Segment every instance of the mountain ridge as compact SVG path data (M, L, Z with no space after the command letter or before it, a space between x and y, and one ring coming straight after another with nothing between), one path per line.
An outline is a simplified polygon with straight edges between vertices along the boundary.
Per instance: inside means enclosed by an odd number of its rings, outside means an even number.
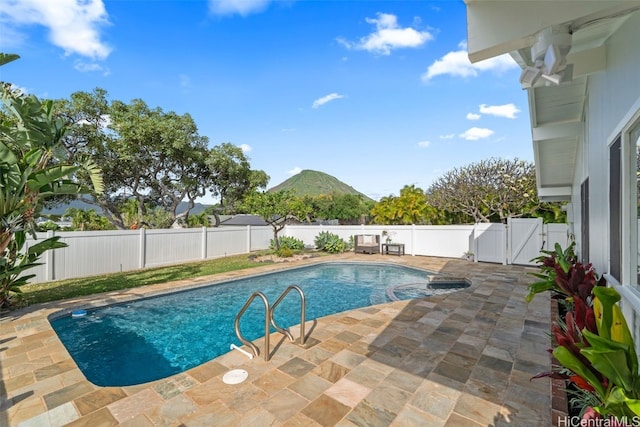
M292 191L299 196L307 196L316 197L320 195L341 194L348 194L359 195L365 198L365 200L373 200L347 184L328 174L323 172L312 170L302 170L302 171L268 190L270 192L283 191L287 190Z

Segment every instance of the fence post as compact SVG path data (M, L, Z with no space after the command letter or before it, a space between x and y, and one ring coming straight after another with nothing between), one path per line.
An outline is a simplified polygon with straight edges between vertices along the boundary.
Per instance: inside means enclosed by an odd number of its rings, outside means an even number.
M413 256L415 256L415 237L416 229L415 224L411 224L411 241L410 254Z
M201 256L202 260L207 259L207 249L208 251L207 244L207 227L203 225L202 229L201 250Z
M251 234L252 230L251 229L251 225L247 225L246 247L246 253L250 253L251 251Z
M50 281L55 280L54 274L55 250L50 250L45 252L45 281ZM47 230L47 239L55 236L55 230Z
M474 258L474 262L478 262L479 256L480 256L478 252L478 246L476 234L478 223L474 223L472 231L472 247L471 249L474 255L473 258Z
M512 263L512 259L510 239L509 231L510 229L510 218L508 218L507 224L504 224L503 232L504 232L503 236L503 241L505 253L504 253L502 265L508 265Z
M139 230L140 234L139 235L139 268L145 268L146 260L146 230L143 226Z

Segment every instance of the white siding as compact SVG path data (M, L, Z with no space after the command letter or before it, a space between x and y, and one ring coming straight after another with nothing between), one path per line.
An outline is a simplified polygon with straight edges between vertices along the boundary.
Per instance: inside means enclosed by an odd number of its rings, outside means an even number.
M588 99L585 114L586 131L584 144L580 149L579 163L574 178L573 196L575 232L580 245L580 214L579 208L580 192L580 183L589 175L590 195L590 223L589 260L600 274L607 273L609 268L609 146L620 133L640 104L640 86L638 82L638 70L640 70L640 50L637 46L637 40L640 40L640 14L634 13L606 43L607 49L607 71L591 75L588 84ZM634 332L637 343L640 347L640 292L636 289L631 289L630 283L636 282L628 268L623 268L622 288L619 288L623 296L622 306L629 325ZM623 217L622 223L623 249L623 256L636 256L629 243L629 226L631 218Z
M640 70L640 52L635 41L640 40L640 14L635 13L624 24L607 42L607 70L589 77L587 129L588 135L587 164L582 167L589 170L590 188L590 260L599 272L606 272L608 268L609 243L608 228L609 221L608 214L608 160L609 156L608 147L624 124L620 121L629 114L631 107L640 99L640 84L638 84L638 70ZM579 186L576 190L579 201Z

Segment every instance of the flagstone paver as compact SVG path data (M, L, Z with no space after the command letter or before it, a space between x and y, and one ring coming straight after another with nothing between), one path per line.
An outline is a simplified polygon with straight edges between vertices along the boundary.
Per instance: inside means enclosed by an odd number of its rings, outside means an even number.
M334 259L398 263L470 279L472 286L458 292L420 300L400 301L350 311L307 322L307 332L311 331L304 347L290 343L279 334L271 335L271 360L249 359L236 351L179 374L147 384L123 387L97 387L86 380L51 327L47 317L59 311L127 300L239 276L280 269L281 265L266 265L250 272L237 272L41 305L0 316L0 425L7 426L183 426L390 426L476 427L481 426L551 426L551 398L548 378L530 381L531 376L550 367L548 354L550 319L548 296L538 296L529 304L524 302L532 268L479 263L443 258L348 254L289 263L285 267ZM222 383L223 374L234 368L246 369L250 377L237 386ZM299 327L291 328L296 337ZM263 339L255 342L262 349Z

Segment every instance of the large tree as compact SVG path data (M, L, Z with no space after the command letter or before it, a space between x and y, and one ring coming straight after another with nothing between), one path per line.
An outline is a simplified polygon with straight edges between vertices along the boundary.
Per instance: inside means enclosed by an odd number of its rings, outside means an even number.
M537 198L535 183L535 170L532 163L516 159L510 160L491 158L459 168L455 168L437 179L427 191L428 199L432 205L445 210L462 213L471 217L477 222L490 222L494 219L504 222L510 217L520 217L532 214L540 203Z
M407 185L400 190L400 195L396 196L392 195L384 197L378 202L374 206L371 211L372 217L372 222L379 224L401 225L420 224L438 224L447 222L445 213L428 204L424 191L414 185Z
M213 210L216 220L215 226L219 225L218 210L229 211L234 211L236 205L245 195L254 190L263 189L268 185L269 177L264 171L251 169L248 157L244 153L242 149L230 143L223 143L211 149L206 160L210 175L209 189L215 197L219 198L218 208Z
M362 195L333 193L326 195L322 195L315 197L308 196L304 199L313 207L313 216L317 218L328 219L328 220L335 219L339 220L343 224L350 224L361 223L368 214L373 206L374 202L366 199Z
M187 224L189 213L197 198L204 196L208 189L225 200L236 200L245 191L267 185L268 177L264 172L251 170L248 160L239 148L229 144L208 149L208 138L198 134L197 126L189 114L180 115L174 112L166 112L159 108L150 108L144 101L137 99L127 103L119 101L110 102L104 89L95 89L92 93L78 92L71 95L71 99L58 101L58 111L69 124L71 132L64 140L65 146L72 156L89 155L101 166L104 175L105 187L104 192L83 198L85 202L99 206L110 221L118 228L135 227L145 223L150 211L167 210L170 223L180 218ZM137 214L135 220L131 216L131 199L136 201ZM184 201L188 202L186 210L178 212L179 204Z
M243 201L242 208L249 213L261 216L273 229L274 242L277 250L280 248L279 243L278 234L285 226L288 219L293 218L301 220L308 217L310 210L310 206L301 199L289 191L265 192L254 191L246 196Z

